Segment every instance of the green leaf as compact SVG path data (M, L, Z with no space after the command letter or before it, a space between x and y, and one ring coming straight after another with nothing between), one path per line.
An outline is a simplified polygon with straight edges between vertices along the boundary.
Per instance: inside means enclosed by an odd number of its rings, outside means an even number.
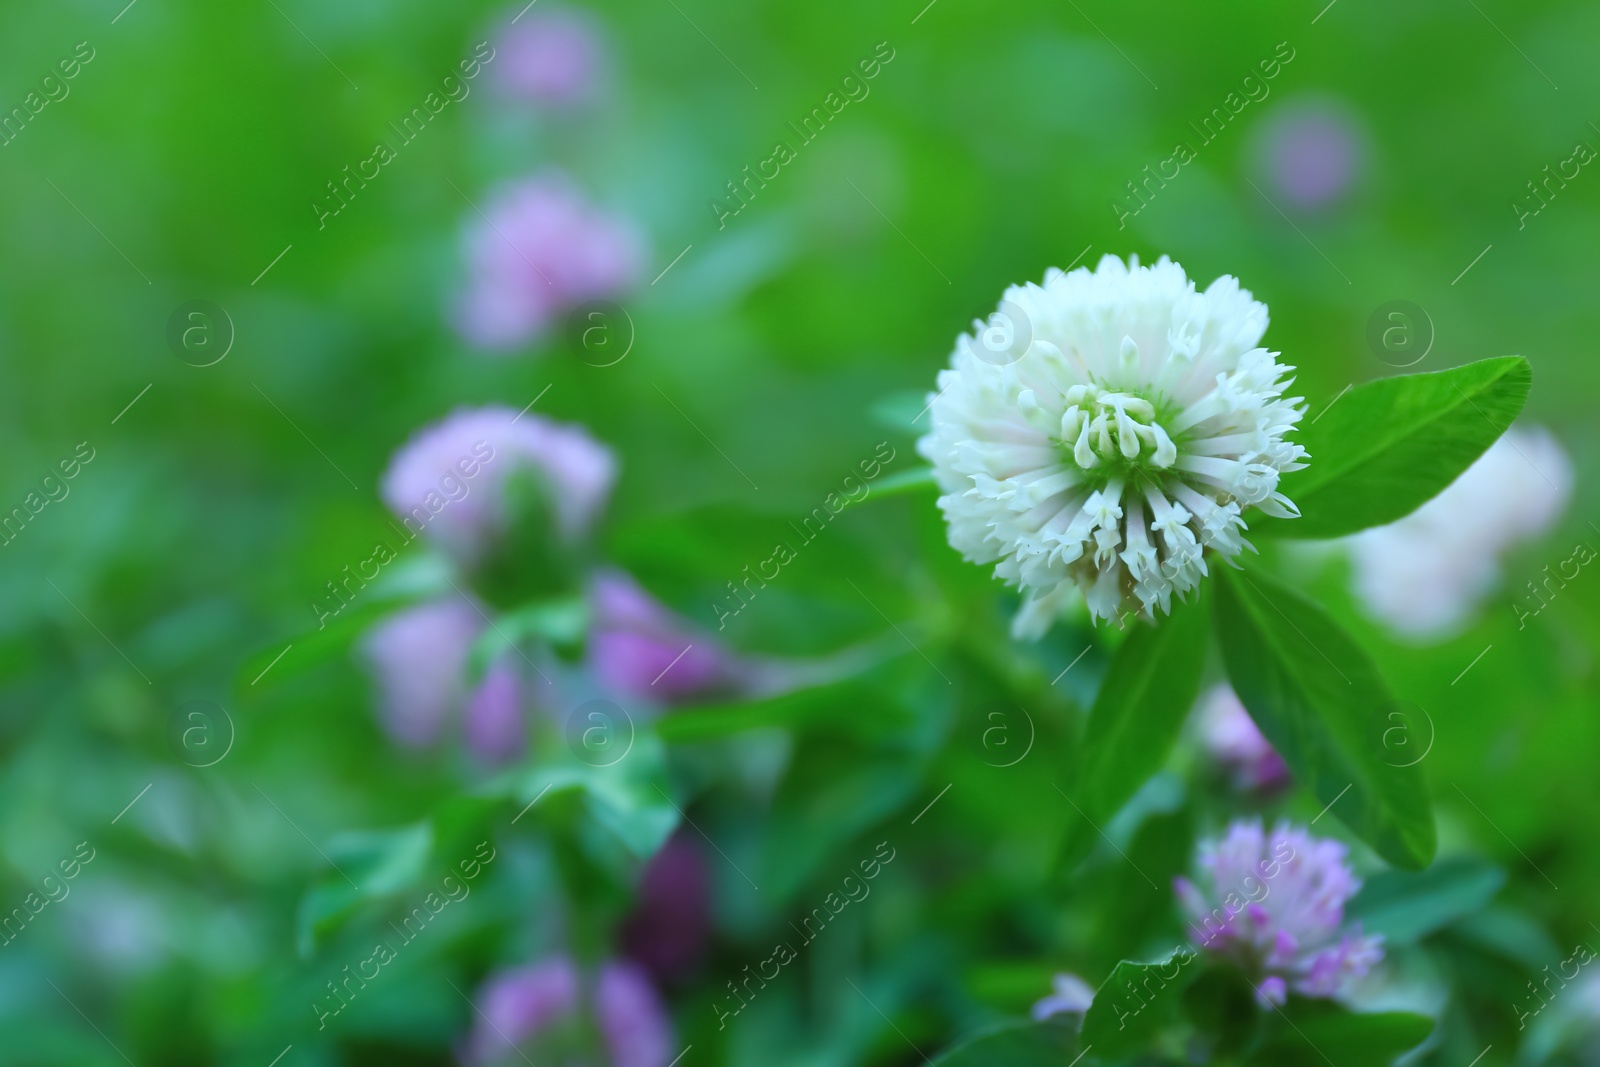
M789 673L783 681L792 687L776 693L730 702L724 701L678 708L655 724L657 735L670 744L706 742L773 727L798 730L814 736L818 731L835 730L857 736L894 742L905 741L908 729L929 719L924 693L911 697L913 689L927 688L927 663L911 654L899 636L891 633L892 641L861 646Z
M278 640L248 657L237 675L236 686L241 691L258 685L265 689L308 673L329 663L347 659L364 634L387 616L443 596L456 596L447 582L451 571L444 559L423 549L415 549L409 556L390 565L376 581L360 591L360 598L348 605L326 593L319 594L318 601L329 614L322 618L309 600L306 616L307 628L292 637ZM386 544L399 542L385 537Z
M329 663L345 661L366 631L386 616L402 607L391 601L372 598L326 621L322 628L311 628L289 639L284 638L250 655L239 671L235 683L237 690L244 691L258 684L265 689L308 673Z
M932 467L918 467L864 483L868 491L860 498L844 497L845 503L840 512L851 506L872 500L923 492L936 492L938 487Z
M1173 807L1164 811L1147 803L1163 783L1175 781L1175 776L1163 775L1142 788L1113 821L1105 825L1107 837L1116 844L1103 863L1091 864L1073 883L1075 921L1087 924L1084 928L1105 931L1138 931L1165 928L1173 916L1172 880L1188 873L1196 844L1196 811L1180 792L1165 798ZM1093 828L1088 829L1096 842L1107 844Z
M1456 858L1443 861L1422 872L1385 871L1371 877L1345 910L1347 918L1360 921L1367 932L1383 934L1389 946L1411 944L1465 916L1481 911L1506 881L1503 870L1477 859Z
M926 430L926 425L919 425L930 406L928 402L928 389L900 389L884 395L871 404L869 413L876 424L901 433L915 435Z
M1078 1037L1069 1026L1057 1021L1047 1021L1042 1023L1006 1024L980 1034L946 1051L931 1062L933 1067L1061 1067L1077 1054Z
M1352 388L1294 436L1311 456L1305 469L1283 475L1278 489L1302 511L1298 519L1260 519L1252 522L1252 532L1295 538L1333 538L1394 521L1410 513L1449 485L1507 429L1521 409L1531 386L1531 367L1518 355L1480 361L1446 371L1390 377Z
M872 706L882 698L872 687L852 678L808 689L799 689L742 701L681 708L659 721L656 727L658 733L667 743L679 744L709 741L755 730L776 727L811 730L841 721L859 720L862 708Z
M391 896L418 881L435 846L433 825L429 820L392 830L347 832L328 841L327 850L335 871L305 893L298 909L296 928L297 949L302 956L309 956L319 942L344 923L363 903Z
M535 602L501 616L495 623L509 641L514 642L531 638L543 639L559 647L574 647L580 645L591 621L588 601L582 595Z
M962 991L970 999L1001 1010L1025 1010L1040 998L1040 990L1050 988L1052 978L1060 969L1049 961L1041 959L1013 959L1007 958L975 962L968 966L961 975Z
M1191 948L1180 948L1159 961L1144 963L1126 960L1119 962L1099 989L1084 1019L1082 1037L1087 1046L1095 1048L1099 1057L1115 1057L1134 1050L1148 1048L1158 1035L1172 1022L1182 1004L1183 991L1197 975L1193 964L1199 953Z
M764 900L785 902L818 877L831 877L821 868L856 836L872 833L897 810L912 818L945 783L934 784L926 775L929 762L944 745L955 714L955 698L949 687L918 658L905 658L873 674L869 682L858 680L835 711L854 721L811 722L795 741L783 777L771 799L762 838L759 882ZM885 839L874 835L859 842L867 846Z
M1353 1013L1330 1002L1293 999L1277 1018L1282 1024L1248 1062L1261 1067L1279 1067L1287 1063L1322 1063L1370 1065L1374 1067L1392 1062L1394 1058L1424 1041L1432 1031L1436 1022L1427 1016L1403 1012Z
M920 467L887 476L871 484L872 495L879 497L904 494L924 489L933 489L938 486L932 467Z
M560 597L554 599L537 601L500 615L475 640L468 656L467 677L472 684L478 682L495 660L510 649L522 647L531 642L546 642L560 650L580 650L590 622L588 601L581 597Z
M620 724L607 724L605 730L616 730L616 744L624 746L614 760L608 752L604 758L609 761L595 766L570 757L530 771L518 784L515 792L522 804L547 803L546 791L553 796L574 790L583 796L585 812L593 821L612 833L632 855L645 860L658 850L678 824L679 813L666 782L664 746L652 732L635 726L630 720Z
M1538 972L1551 960L1561 955L1562 949L1546 929L1542 921L1525 911L1507 906L1492 904L1458 921L1450 932L1451 939L1461 941L1502 959L1510 961L1532 972Z
M784 780L775 798L761 858L759 879L763 894L787 902L817 873L820 865L841 846L910 804L924 776L924 761L913 753L885 751L859 753L843 746L812 743L801 748L797 757L811 757L814 766L820 764L824 753L832 762L815 770L797 771Z
M1201 973L1184 993L1183 1006L1189 1021L1206 1036L1214 1059L1223 1062L1256 1043L1263 1026L1264 1015L1256 999L1257 988L1236 965L1225 964L1211 967Z
M1116 813L1149 777L1161 768L1197 696L1207 648L1207 616L1197 601L1175 604L1172 614L1154 625L1138 624L1118 650L1098 694L1089 719L1084 745L1084 777L1081 793L1087 814L1098 824Z
M1216 585L1217 626L1230 682L1255 721L1297 777L1329 810L1389 862L1413 870L1427 866L1436 850L1436 835L1427 787L1419 766L1394 766L1381 737L1393 700L1374 663L1353 639L1318 607L1259 571L1247 573L1222 570Z

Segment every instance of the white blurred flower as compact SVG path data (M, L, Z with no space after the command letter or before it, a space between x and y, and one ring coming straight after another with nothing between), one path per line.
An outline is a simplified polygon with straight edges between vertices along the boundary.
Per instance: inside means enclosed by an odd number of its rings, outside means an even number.
M1009 288L997 314L957 340L950 367L938 376L939 393L931 399L932 429L917 446L935 468L951 542L969 561L997 563L996 574L1026 594L1013 631L1019 636L1041 637L1077 589L1094 617L1113 619L1126 610L1169 612L1171 595L1188 593L1207 574L1206 549L1230 559L1244 548L1242 511L1251 505L1280 518L1299 514L1277 488L1280 473L1301 468L1304 449L1283 439L1303 414L1298 398L1283 398L1288 368L1259 343L1268 323L1267 309L1227 275L1199 293L1180 266L1164 258L1147 268L1106 255L1095 270L1048 271L1043 284Z
M138 973L163 965L174 940L174 931L160 895L119 879L90 887L87 891L89 906L83 907L79 919L70 926L70 934L85 955L97 965L117 973Z
M1588 972L1576 983L1577 987L1574 991L1574 1010L1592 1024L1600 1026L1600 972Z
M1034 1021L1042 1021L1055 1014L1085 1014L1094 1000L1095 990L1076 974L1068 973L1057 973L1052 980L1052 994L1036 1002L1030 1012Z
M1572 486L1572 464L1560 445L1546 430L1511 428L1445 490L1411 514L1394 523L1359 533L1346 540L1354 567L1354 591L1366 610L1399 632L1422 639L1446 636L1464 627L1480 601L1500 580L1500 557L1519 542L1535 538L1549 528L1565 508Z

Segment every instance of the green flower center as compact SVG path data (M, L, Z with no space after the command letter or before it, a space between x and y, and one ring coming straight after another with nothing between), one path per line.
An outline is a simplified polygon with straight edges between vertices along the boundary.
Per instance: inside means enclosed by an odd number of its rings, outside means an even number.
M1115 478L1125 481L1138 475L1157 476L1174 466L1179 455L1178 442L1163 427L1174 412L1160 399L1147 399L1134 391L1109 389L1093 383L1073 386L1065 393L1066 404L1057 445L1067 460L1090 475L1092 483L1102 485Z

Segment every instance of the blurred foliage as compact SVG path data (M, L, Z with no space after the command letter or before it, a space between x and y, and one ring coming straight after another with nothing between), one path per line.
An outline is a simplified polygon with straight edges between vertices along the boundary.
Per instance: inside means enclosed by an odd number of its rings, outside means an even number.
M317 632L310 600L392 528L375 489L389 454L416 428L461 405L498 402L587 425L623 462L600 551L707 631L726 587L887 439L886 481L914 468L919 408L955 337L1010 284L1107 253L1174 257L1198 280L1233 273L1273 310L1266 342L1285 353L1315 414L1351 384L1395 372L1368 344L1369 318L1388 300L1420 304L1434 341L1419 371L1519 352L1535 369L1524 419L1552 427L1576 459L1578 486L1561 526L1514 556L1470 631L1427 647L1399 643L1355 609L1342 559L1313 549L1263 560L1350 632L1399 697L1429 711L1427 756L1441 860L1403 876L1358 850L1368 889L1352 910L1389 936L1393 1003L1356 1026L1298 1004L1293 1029L1250 1034L1253 1062L1310 1062L1294 1031L1345 1062L1372 1062L1424 1040L1418 1064L1574 1063L1583 1036L1542 1020L1525 1046L1517 1015L1529 982L1594 933L1600 862L1584 812L1599 807L1595 594L1582 582L1525 630L1501 600L1594 530L1594 248L1600 233L1600 180L1584 173L1523 227L1507 205L1592 131L1600 9L1585 3L1235 4L788 5L625 0L601 7L613 81L601 102L574 118L532 118L478 91L445 113L323 230L309 203L514 10L471 4L73 0L0 8L0 109L10 111L84 41L95 56L0 152L3 501L11 509L85 442L95 457L5 548L0 583L0 907L15 908L83 841L97 857L0 952L0 1021L8 1064L266 1065L401 1064L452 1063L482 975L563 945L592 960L608 954L644 857L683 819L713 843L711 954L667 999L690 1064L910 1064L974 1037L942 1063L990 1063L997 1053L1068 1063L1077 1034L1017 1025L1059 969L1099 982L1121 961L1159 960L1182 936L1169 882L1241 807L1182 746L1096 835L1069 801L1079 739L1124 635L1069 621L1036 646L1006 637L1015 598L949 550L929 492L912 490L849 509L717 637L751 655L863 655L850 676L782 697L690 708L641 726L635 752L610 772L575 762L554 729L514 769L488 776L450 746L422 756L397 751L379 729L350 642L389 607L442 584L436 559L421 551L339 623ZM561 329L511 359L485 359L453 335L445 313L463 278L457 236L494 183L552 164L645 228L650 264L625 305L636 340L624 361L600 368L576 359ZM1366 162L1348 199L1322 212L1280 211L1259 191L1258 132L1281 107L1329 99L1358 117ZM499 849L472 892L327 1034L307 1009L325 983L485 839ZM710 1008L725 986L883 840L899 851L873 892L726 1030ZM895 51L870 90L723 228L708 205L881 41ZM1296 56L1253 104L1123 228L1111 203L1283 41ZM226 310L234 343L220 363L195 368L168 348L174 310L203 298ZM213 701L232 746L206 768L175 742L188 700ZM1310 820L1328 803L1319 785L1258 806L1263 815ZM550 640L580 625L549 607L518 622ZM1221 1019L1230 991L1196 986L1186 1001ZM1333 814L1316 829L1352 840Z

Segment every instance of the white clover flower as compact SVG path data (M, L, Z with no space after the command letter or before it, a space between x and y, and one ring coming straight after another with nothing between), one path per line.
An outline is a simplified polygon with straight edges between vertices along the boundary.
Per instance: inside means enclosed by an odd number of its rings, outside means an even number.
M931 405L932 428L917 447L934 465L951 544L972 562L997 562L996 575L1023 591L1026 601L1012 628L1017 636L1040 637L1078 589L1094 618L1116 618L1126 610L1169 612L1172 594L1185 595L1207 574L1206 550L1229 559L1245 548L1243 510L1253 506L1272 516L1293 517L1299 512L1277 489L1279 474L1301 468L1304 449L1283 439L1305 411L1282 393L1292 382L1276 354L1258 346L1268 322L1267 308L1226 275L1199 293L1180 267L1164 257L1148 268L1107 255L1094 270L1048 271L1043 284L1011 287L995 315L958 339L949 370L941 371Z
M1500 558L1517 544L1539 537L1561 516L1570 495L1573 478L1572 462L1558 441L1544 429L1512 427L1450 485L1420 508L1392 524L1363 531L1349 538L1354 590L1367 612L1403 634L1422 640L1446 638L1468 624L1480 600L1501 580ZM1537 592L1518 592L1536 614L1543 602Z

